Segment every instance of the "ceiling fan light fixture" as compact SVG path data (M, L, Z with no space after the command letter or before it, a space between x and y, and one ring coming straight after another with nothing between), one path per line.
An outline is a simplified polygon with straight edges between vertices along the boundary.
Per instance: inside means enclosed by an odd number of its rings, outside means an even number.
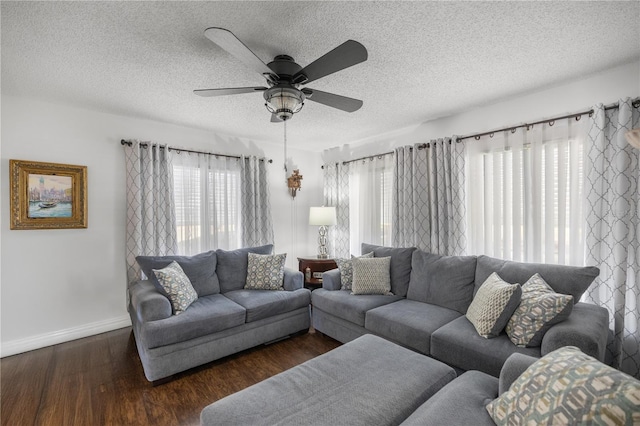
M292 87L282 86L276 85L265 91L264 96L266 103L265 105L268 111L275 115L281 120L285 121L291 118L293 115L301 110L304 104L305 96L301 91Z

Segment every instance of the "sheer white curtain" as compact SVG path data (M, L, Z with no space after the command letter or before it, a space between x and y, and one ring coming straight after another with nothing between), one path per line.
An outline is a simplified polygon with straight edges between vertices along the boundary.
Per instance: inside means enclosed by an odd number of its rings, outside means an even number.
M204 154L183 152L179 153L174 151L172 154L178 254L191 255L214 249L234 249L242 246L241 209L241 186L240 159Z
M360 253L360 247L362 242L388 246L392 245L391 236L392 226L391 221L393 174L393 155L382 155L349 163L349 193L350 251L355 254Z
M519 261L577 265L584 265L584 195L585 119L570 118L531 126L529 130L522 128L498 133L468 142L469 177L467 181L469 209L470 252Z

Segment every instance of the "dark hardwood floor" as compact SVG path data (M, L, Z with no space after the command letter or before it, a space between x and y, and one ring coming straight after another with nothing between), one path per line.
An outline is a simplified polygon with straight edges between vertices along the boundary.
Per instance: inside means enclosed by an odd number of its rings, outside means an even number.
M1 426L40 425L198 425L200 411L208 404L337 347L341 343L313 331L309 333L245 351L179 374L170 382L153 387L144 376L130 327L5 358L0 361Z

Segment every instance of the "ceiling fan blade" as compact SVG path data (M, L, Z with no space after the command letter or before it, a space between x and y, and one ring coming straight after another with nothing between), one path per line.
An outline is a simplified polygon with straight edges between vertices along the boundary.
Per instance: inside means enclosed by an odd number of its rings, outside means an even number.
M271 115L271 120L269 120L273 123L278 123L283 121L274 114Z
M213 27L206 29L204 33L206 37L226 51L244 63L251 68L263 75L273 75L273 71L259 58L240 40L230 31L222 28Z
M232 88L210 89L205 89L193 90L194 94L204 97L209 97L231 95L249 93L257 92L266 90L266 87L242 87L240 88Z
M366 48L358 42L353 40L349 40L342 44L305 67L294 75L292 81L303 84L309 83L323 77L365 61L367 60L368 56ZM302 78L306 75L306 81Z
M334 94L313 89L306 88L302 92L306 94L306 99L348 112L352 112L356 111L362 107L363 101L356 99Z

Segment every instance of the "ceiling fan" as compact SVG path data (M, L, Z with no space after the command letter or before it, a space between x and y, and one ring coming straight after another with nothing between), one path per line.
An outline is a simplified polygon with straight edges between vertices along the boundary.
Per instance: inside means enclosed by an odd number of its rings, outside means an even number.
M350 39L303 68L297 64L291 56L285 55L277 55L272 62L266 64L229 30L221 28L212 27L205 30L205 36L213 42L248 66L261 74L266 80L267 86L193 90L195 94L204 97L231 95L256 92L262 92L266 102L265 106L272 115L271 122L277 122L289 120L293 115L301 110L306 99L348 112L355 112L364 103L360 100L300 86L305 85L326 76L357 64L366 61L368 56L366 48L362 44Z

